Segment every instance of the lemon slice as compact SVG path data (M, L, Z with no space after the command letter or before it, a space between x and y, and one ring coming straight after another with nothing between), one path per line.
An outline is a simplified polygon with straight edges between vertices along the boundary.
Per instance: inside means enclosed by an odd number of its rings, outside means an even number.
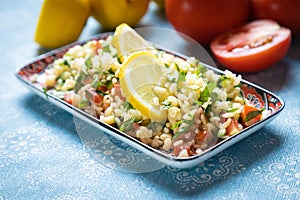
M134 52L144 50L154 50L154 48L141 36L133 29L125 23L123 23L116 28L113 39L113 44L115 47L117 51L118 56L123 63L125 57Z
M144 115L152 121L163 123L166 121L166 110L161 110L159 105L154 105L153 100L157 95L154 91L154 87L160 84L160 78L162 74L162 66L159 62L155 55L149 52L145 51L139 51L132 54L128 57L126 59L121 66L119 75L121 88L123 93L127 100L129 102L138 110Z
M48 48L56 48L68 44L77 40L81 33L85 25L90 14L90 0L72 0L74 1L66 0L45 0L42 7L39 17L36 29L35 36L35 41L43 47Z

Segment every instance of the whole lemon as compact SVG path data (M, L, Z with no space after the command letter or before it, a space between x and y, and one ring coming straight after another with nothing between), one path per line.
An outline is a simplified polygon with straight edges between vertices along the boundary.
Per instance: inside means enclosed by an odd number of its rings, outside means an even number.
M130 26L135 26L142 17L144 16L148 9L149 1L151 0L95 0L91 0L92 10L92 16L106 29L112 30L120 24L122 23L126 23Z
M90 0L44 0L38 21L35 34L35 41L45 48L56 48L67 44L76 41L80 35L85 25L87 20L90 15Z

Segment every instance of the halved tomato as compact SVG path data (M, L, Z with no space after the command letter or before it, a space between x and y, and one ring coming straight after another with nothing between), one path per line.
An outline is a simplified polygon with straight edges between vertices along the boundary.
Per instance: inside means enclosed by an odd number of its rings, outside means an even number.
M271 19L277 22L282 26L289 28L295 36L300 34L300 17L299 13L300 9L300 1L298 0L252 0L252 14L255 20L256 19Z
M255 20L239 28L221 35L217 37L211 42L210 47L216 59L227 68L233 71L245 73L261 71L273 65L281 60L285 56L289 49L291 41L291 32L288 28L281 27L275 21L269 20Z

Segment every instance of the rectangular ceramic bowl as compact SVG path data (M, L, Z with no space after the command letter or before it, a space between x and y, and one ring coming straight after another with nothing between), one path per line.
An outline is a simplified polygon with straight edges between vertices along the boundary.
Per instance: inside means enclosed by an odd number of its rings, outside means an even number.
M187 168L192 167L204 161L220 152L246 137L257 131L268 123L270 123L283 109L285 105L283 100L271 92L245 80L242 80L242 94L250 101L252 105L269 110L271 114L261 121L246 128L239 133L220 142L200 154L186 158L181 158L175 157L153 148L128 135L113 127L102 122L98 119L89 115L81 110L50 94L45 95L45 92L41 86L30 81L30 77L35 74L40 74L58 58L62 57L66 53L68 49L78 44L83 44L92 39L104 39L112 33L103 33L80 43L74 43L39 56L28 63L16 69L15 74L19 81L25 85L28 88L40 96L59 107L69 112L75 116L83 120L117 139L137 149L151 157L167 165L179 168ZM204 66L220 74L224 74L221 70L214 68L203 63ZM185 56L172 52L174 55L185 58Z

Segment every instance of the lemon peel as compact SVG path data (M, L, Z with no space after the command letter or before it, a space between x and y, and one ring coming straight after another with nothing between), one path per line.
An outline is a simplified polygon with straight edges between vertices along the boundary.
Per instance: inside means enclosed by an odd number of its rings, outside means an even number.
M34 40L43 47L48 48L56 48L68 44L77 40L81 33L83 29L90 14L90 0L75 0L71 1L67 0L45 0L42 6L39 17L35 33Z
M141 36L133 29L128 25L125 23L119 25L116 29L114 33L113 41L112 42L115 47L117 51L118 56L122 62L124 61L125 57L137 51L145 50L150 51L154 50L153 46Z
M122 23L126 23L131 26L135 26L146 13L148 9L148 7L150 0L113 0L109 1L105 0L91 0L92 9L91 13L94 18L100 23L103 28L107 30L111 30L115 29L118 25Z

